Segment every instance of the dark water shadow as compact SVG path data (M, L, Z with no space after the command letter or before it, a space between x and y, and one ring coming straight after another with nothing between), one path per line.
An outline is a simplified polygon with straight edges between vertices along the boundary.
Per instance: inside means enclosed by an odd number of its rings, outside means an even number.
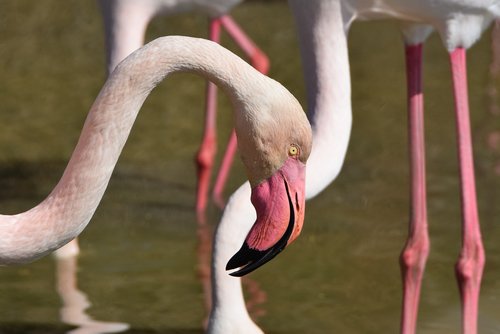
M29 324L21 323L23 324L15 323L5 323L0 326L0 334L64 334L76 328L74 327L54 324L34 323ZM134 334L183 334L203 334L203 330L199 329L183 329L181 328L153 329L132 328L123 333Z
M54 180L57 176L62 174L64 167L63 163L52 162L32 163L19 161L15 162L3 163L0 167L0 201L17 199L28 200L34 200L38 199L43 191L42 185Z
M169 180L146 173L142 173L135 167L123 164L116 167L110 181L110 186L105 194L119 192L121 201L129 202L134 205L143 206L148 209L172 210L190 212L194 211L194 199L191 205L189 202L179 200L179 194L183 200L194 193L194 188L181 180ZM12 201L36 203L44 199L55 186L62 175L67 164L67 161L45 161L39 162L15 161L2 164L0 168L0 204ZM155 195L155 200L150 200L141 203L136 201L137 197L134 196L133 200L127 201L123 194L129 193L134 195L141 189Z
M23 324L15 323L3 323L0 327L0 334L64 334L75 328L68 326L54 324L34 323L29 324L21 323ZM135 328L131 328L123 333L128 334L202 334L205 332L201 329L171 328L155 329ZM280 331L266 331L267 334L299 334L299 331L288 331L284 332Z
M0 326L0 334L63 334L74 328L70 326L49 324L35 323L28 324L24 323L2 323Z

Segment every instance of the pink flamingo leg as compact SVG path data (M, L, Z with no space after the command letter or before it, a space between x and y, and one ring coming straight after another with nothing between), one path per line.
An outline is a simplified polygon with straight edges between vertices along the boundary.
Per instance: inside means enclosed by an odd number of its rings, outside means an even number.
M219 18L221 24L235 42L249 58L251 63L256 69L262 73L267 74L269 67L269 61L267 57L244 32L229 15L224 15ZM213 194L214 201L221 207L224 205L224 200L222 199L222 195L224 188L234 157L236 151L237 143L236 135L233 131L227 145L220 169L217 176L214 187Z
M269 62L268 58L245 33L239 25L233 20L231 16L227 15L224 15L219 18L223 27L231 37L242 50L250 60L252 66L262 73L267 74L269 67Z
M196 209L199 222L204 221L204 214L207 204L208 191L210 180L211 172L216 151L216 115L217 93L217 86L211 82L207 82L206 95L206 106L204 130L202 142L199 150L196 156L197 174L198 179L197 190ZM218 19L210 20L209 35L209 39L218 43L220 39L220 22Z
M464 334L477 334L477 321L480 286L485 260L485 255L481 237L478 214L475 183L469 114L466 68L466 54L464 48L458 48L450 53L450 57L454 89L458 152L461 182L462 234L462 248L455 269L461 295L462 307L462 325Z
M221 208L223 208L225 204L222 194L228 177L231 166L233 162L237 147L237 138L234 129L233 129L230 136L221 164L216 180L213 191L213 198L215 203Z
M408 239L400 258L400 263L403 281L403 300L401 322L401 334L415 334L418 311L421 283L430 246L427 221L426 192L425 151L424 144L424 118L422 84L422 44L406 46L406 62L408 94L409 149L410 153L411 195L411 213Z
M217 87L211 83L207 83L206 112L205 125L202 143L196 158L198 177L197 195L196 208L199 221L204 221L204 214L207 204L207 195L210 181L210 177L216 150L216 117ZM220 37L220 29L222 25L230 36L249 58L252 65L262 73L266 74L269 68L269 61L267 57L244 32L229 15L224 15L210 21L210 39L219 43ZM237 141L234 129L230 136L222 162L216 180L214 187L213 194L214 201L221 207L225 204L221 196L233 161L237 146Z

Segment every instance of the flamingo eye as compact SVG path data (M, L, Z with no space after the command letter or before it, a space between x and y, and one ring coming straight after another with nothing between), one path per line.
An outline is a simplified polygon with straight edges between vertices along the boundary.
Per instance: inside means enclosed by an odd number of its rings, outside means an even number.
M294 157L298 155L299 153L299 148L295 145L291 145L289 148L288 152L289 156Z

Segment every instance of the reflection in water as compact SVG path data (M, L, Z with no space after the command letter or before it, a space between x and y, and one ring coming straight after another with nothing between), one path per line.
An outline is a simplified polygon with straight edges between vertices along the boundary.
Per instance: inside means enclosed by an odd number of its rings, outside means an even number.
M259 317L263 317L266 313L265 309L264 309L259 306L267 301L267 295L265 291L261 287L259 283L249 277L246 276L242 278L243 289L247 291L246 306L249 314L254 321Z
M69 243L67 247L63 248L64 252L59 252L54 256L56 264L57 280L56 279L57 291L64 305L60 308L60 318L63 323L71 325L78 327L67 333L76 334L119 333L127 330L131 327L127 323L99 321L93 319L85 312L91 305L86 294L78 289L77 279L78 259L72 246L78 245L74 243ZM205 315L202 327L206 328L212 301L211 282L210 284L211 272L211 254L213 235L213 230L212 226L204 221L199 221L197 231L197 273L202 287ZM247 306L249 313L254 320L266 314L261 305L267 301L267 295L261 288L258 282L250 278L246 277L242 281L246 294Z
M208 322L208 314L209 316L212 301L212 297L210 280L211 276L210 264L210 260L212 237L212 230L205 220L198 217L199 221L198 222L197 234L198 242L197 248L198 264L198 276L202 285L205 314L203 325L206 329Z
M100 321L94 320L85 312L91 305L85 293L78 289L76 273L77 269L77 256L71 256L67 257L55 257L57 269L57 290L62 300L63 304L60 310L61 321L67 324L79 327L68 332L72 334L87 334L110 333L117 333L122 332L128 329L129 325L125 323Z

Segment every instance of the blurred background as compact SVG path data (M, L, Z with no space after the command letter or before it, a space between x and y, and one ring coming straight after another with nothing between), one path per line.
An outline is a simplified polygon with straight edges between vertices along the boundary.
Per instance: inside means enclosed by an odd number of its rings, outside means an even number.
M328 189L307 204L305 228L300 238L275 260L250 275L243 283L250 313L267 333L396 333L399 328L401 288L398 258L407 236L409 210L406 115L406 88L403 43L395 22L356 22L350 31L349 46L352 79L353 133L342 173ZM81 250L72 293L87 301L85 316L97 322L127 323L129 333L201 333L207 312L206 285L210 238L222 212L214 204L209 204L207 228L197 227L195 209L195 170L193 159L201 138L205 82L194 75L175 74L154 90L142 109L123 152L100 207L80 239ZM82 0L0 1L0 213L11 214L29 209L46 197L59 179L75 145L88 110L106 79L102 17L95 1ZM460 329L460 303L453 269L461 244L458 175L456 157L452 93L448 57L435 33L424 48L428 191L431 250L423 283L418 328L419 333L457 333ZM500 83L493 75L491 36L491 28L468 53L470 100L480 215L487 259L480 301L480 333L500 333L500 136L500 113L495 93ZM59 281L63 268L49 256L30 265L0 268L0 333L64 333L79 325L64 320L63 297ZM304 85L293 21L285 1L249 1L232 10L232 15L271 59L270 76L281 82L306 106ZM156 18L147 30L147 39L173 34L207 37L208 19L199 13ZM230 132L231 116L228 98L219 96L219 162ZM227 186L226 197L246 179L240 161L236 161ZM226 34L221 44L241 55Z

